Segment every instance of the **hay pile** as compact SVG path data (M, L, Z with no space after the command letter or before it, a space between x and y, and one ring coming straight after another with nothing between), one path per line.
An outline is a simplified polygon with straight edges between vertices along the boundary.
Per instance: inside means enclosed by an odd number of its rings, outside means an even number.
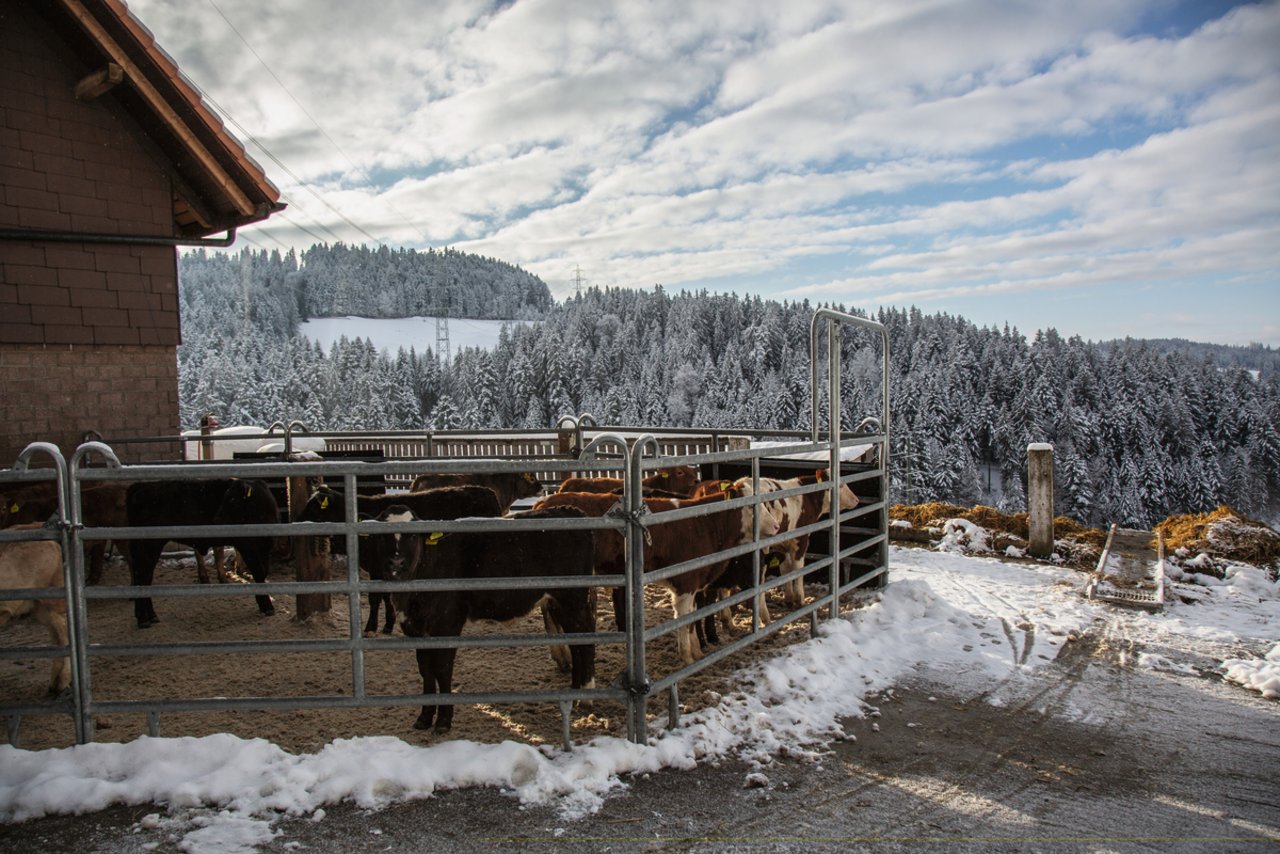
M1280 565L1280 534L1263 523L1246 517L1225 504L1210 513L1170 516L1156 526L1156 530L1164 536L1166 553L1190 555L1204 554L1216 560L1250 564L1267 569L1273 580Z
M937 542L944 536L946 522L951 519L964 519L988 531L990 535L988 543L991 552L1007 554L1010 547L1022 553L1028 547L1029 531L1029 517L1028 513L1006 514L988 506L976 505L968 509L944 502L933 502L917 505L893 505L889 511L890 522L906 522L910 527L890 525L890 539L912 542ZM1095 566L1106 538L1106 532L1087 527L1072 519L1060 516L1054 519L1055 551L1070 566L1090 570Z

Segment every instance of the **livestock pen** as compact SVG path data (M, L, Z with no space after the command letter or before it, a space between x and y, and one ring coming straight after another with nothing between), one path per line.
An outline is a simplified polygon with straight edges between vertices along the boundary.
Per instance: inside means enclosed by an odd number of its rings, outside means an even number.
M20 742L23 719L71 717L76 742L90 742L104 719L124 738L121 720L144 719L147 734L160 735L162 720L185 717L217 728L216 715L231 715L239 733L266 736L247 712L286 715L292 726L307 727L306 713L338 709L354 715L343 731L323 731L324 738L408 729L407 715L373 728L374 718L428 702L485 709L548 706L559 711L559 739L572 744L575 702L606 718L615 709L627 737L640 743L663 703L672 724L681 713L681 685L699 686L703 673L731 656L774 641L783 633L833 617L855 589L887 581L888 340L880 324L825 310L815 314L811 342L811 428L808 432L673 430L598 426L590 416L564 417L555 431L409 435L351 434L329 437L348 459L252 459L123 465L108 442L86 442L66 462L55 447L36 442L13 468L0 471L0 491L30 480L56 484L61 509L41 532L0 532L0 539L56 538L64 544L65 589L0 592L0 598L65 595L71 632L70 648L8 643L0 635L0 661L70 655L73 677L70 693L42 703L5 689L0 701L11 744ZM550 637L533 620L446 637L364 636L362 595L458 590L478 583L464 578L386 582L361 577L358 558L364 534L485 532L497 526L533 530L564 528L624 539L625 571L589 577L591 587L622 590L629 606L622 626L603 616L595 632ZM347 495L343 522L299 524L283 514L274 524L200 526L199 537L340 537L346 542L346 567L336 579L281 581L277 572L261 584L206 585L185 583L172 572L153 587L85 583L84 545L111 540L190 538L192 529L87 525L82 512L82 493L96 484L240 477L282 484L297 476L321 478ZM549 487L570 476L607 473L624 479L616 509L602 517L532 521L471 518L385 523L359 520L354 497L362 480L381 477L393 489L418 474L533 472ZM645 571L645 548L653 526L728 509L744 509L754 518L750 540L720 552ZM884 370L879 411L850 432L841 430L839 330L858 325L879 336ZM748 476L756 486L752 494L708 507L648 513L638 484L649 473L676 465L695 466L706 479ZM663 581L737 555L752 560L756 584L676 619L659 606ZM854 490L859 506L800 529L762 537L759 526L761 502L828 489L836 509L842 485ZM409 650L459 648L462 661L487 655L501 663L480 681L460 662L457 693L427 696L417 689L404 657ZM672 636L723 607L750 606L737 635L689 665L671 656ZM284 597L328 594L334 598L333 619L306 626L256 615L247 595ZM549 646L593 644L599 652L598 687L572 690L553 668ZM761 578L760 551L803 533L813 534L807 564L787 576ZM763 626L755 609L759 597L795 579L808 576L817 594ZM839 476L775 493L760 493L759 478L793 472L797 466L823 467ZM130 599L154 596L161 612L161 625L141 633L122 617ZM159 674L165 661L195 675L216 664L224 681L199 677L194 691L179 692ZM513 578L483 580L486 588L585 586L582 576ZM189 638L214 602L228 601L209 640ZM295 423L285 428L285 440L307 433ZM825 361L817 356L821 331L829 341ZM31 459L48 457L53 468L32 469ZM580 730L593 735L601 729L578 718ZM819 383L822 364L828 369L825 392ZM293 678L311 660L307 679Z

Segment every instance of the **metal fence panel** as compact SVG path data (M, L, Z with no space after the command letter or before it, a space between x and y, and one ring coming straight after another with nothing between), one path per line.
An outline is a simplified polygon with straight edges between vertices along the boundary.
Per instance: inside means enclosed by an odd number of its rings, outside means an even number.
M678 682L804 619L838 615L840 598L859 586L888 578L887 516L888 424L888 340L879 324L824 310L815 315L812 341L814 402L818 401L817 338L823 322L828 336L828 432L822 436L816 404L810 436L774 432L785 444L768 448L752 447L746 431L657 431L598 427L590 416L565 417L554 434L531 435L512 430L464 434L364 434L332 436L325 443L338 452L367 452L378 461L258 460L122 465L109 444L91 441L79 447L68 466L55 446L35 442L12 469L0 471L0 486L52 481L61 510L51 526L35 531L0 530L0 540L57 539L64 548L64 588L0 591L0 599L63 595L68 609L70 645L0 649L0 658L70 656L73 682L69 696L44 703L11 701L0 705L14 743L22 715L71 714L78 744L92 739L94 716L111 712L143 712L156 732L160 715L175 711L375 707L393 705L559 702L568 741L567 705L576 699L616 701L626 706L629 738L645 740L647 699L667 690L671 716L677 715ZM312 475L341 482L349 505L345 522L202 526L197 533L207 536L344 536L349 549L346 579L323 581L272 581L241 586L86 587L83 545L110 539L167 539L192 535L193 529L178 527L123 528L85 525L81 497L84 484L235 477L275 480ZM360 579L358 565L360 535L376 532L488 531L500 524L503 530L594 530L597 536L624 536L626 568L622 575L420 580L393 582ZM615 631L567 635L500 635L439 638L365 638L361 632L359 597L372 593L583 586L624 588L629 622ZM96 643L89 637L88 602L146 596L154 598L273 594L323 593L348 597L350 618L345 637L307 640L118 644ZM604 474L624 479L616 516L536 521L477 519L384 523L356 521L356 478L381 475L389 485L407 484L418 474L525 472L532 470L550 484L569 476ZM549 646L565 644L625 644L626 672L612 685L595 689L390 695L369 693L362 658L368 650ZM347 652L351 660L352 696L252 697L96 701L92 692L93 657L267 653ZM675 566L643 572L648 526L829 488L832 508L838 508L841 484L858 485L868 502L798 530L809 535L828 534L827 554L787 575L761 579L759 551L797 535L796 530L761 538L757 512L755 541ZM824 455L827 469L842 472L819 485L753 495L705 507L652 514L647 512L639 482L647 473L666 466L691 465L716 478L722 466L746 467L758 487L762 462L797 454ZM838 429L840 325L864 326L881 333L885 366L882 409L873 432L850 434ZM645 587L698 566L744 553L753 555L756 584L682 617L645 628ZM753 603L751 630L690 664L654 676L649 673L645 644L690 627L726 605ZM826 573L828 591L766 626L760 625L756 596L814 572ZM869 444L871 461L852 474L844 471L843 452ZM31 456L47 455L55 462L52 471L29 468ZM286 454L292 437L312 434L292 431L285 427Z

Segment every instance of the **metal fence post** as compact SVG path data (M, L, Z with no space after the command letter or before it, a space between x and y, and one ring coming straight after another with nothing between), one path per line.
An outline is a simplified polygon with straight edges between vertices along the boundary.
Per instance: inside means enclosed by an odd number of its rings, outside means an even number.
M121 470L122 464L115 452L110 446L99 442L88 442L79 446L73 455L70 465L68 509L70 513L71 555L74 583L75 616L71 635L73 647L72 665L77 678L76 703L77 733L83 730L85 741L93 741L95 725L90 711L92 700L92 679L87 650L89 643L87 620L88 610L84 566L84 545L81 533L84 527L81 487L79 474L82 461L92 452L102 456L110 470Z
M658 443L653 435L645 435L635 441L624 478L624 502L629 523L626 532L626 579L628 654L628 737L633 743L642 744L647 740L647 726L646 715L649 690L645 653L644 546L647 532L640 519L647 510L642 491L642 463L646 448L651 447L656 456L659 452Z
M33 442L22 451L14 467L18 471L27 470L32 457L40 452L50 456L55 464L60 538L59 542L62 550L64 597L68 618L68 652L72 673L71 687L75 736L77 744L85 743L89 734L83 712L87 702L82 695L86 682L87 672L84 641L85 613L83 589L83 555L78 536L72 536L72 529L78 530L75 519L69 518L69 507L78 506L78 500L74 504L69 500L68 466L60 450L55 444L44 442Z

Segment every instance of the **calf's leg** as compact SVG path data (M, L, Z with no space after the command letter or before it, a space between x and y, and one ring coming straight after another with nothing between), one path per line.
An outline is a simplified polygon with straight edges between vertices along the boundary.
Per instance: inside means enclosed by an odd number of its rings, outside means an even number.
M150 586L154 577L154 571L164 544L158 540L137 540L128 542L125 549L130 567L131 586ZM133 600L135 617L138 628L148 628L159 621L150 597L140 597Z
M376 593L368 593L369 609L369 615L363 629L363 633L365 637L373 637L376 633L378 622L379 610L382 599L382 594ZM389 620L392 614L388 614Z
M53 645L66 647L69 643L69 635L64 603L56 601L38 600L34 613L35 619L48 627ZM49 696L55 697L70 686L71 678L70 657L52 659L50 686L48 692Z
M561 674L571 672L572 664L572 659L569 645L554 645L549 648L551 656ZM565 628L553 617L550 602L543 602L540 609L543 617L545 629L548 635L564 634Z
M243 558L252 578L255 583L265 583L268 573L272 542L270 538L241 541L235 544L235 548ZM275 611L273 603L269 595L258 595L254 598L262 615L273 615Z
M385 619L382 631L385 634L390 634L394 632L396 617L396 613L391 594L387 593L379 593L378 596L383 602L385 609Z
M573 589L568 588L557 591L549 597L544 605L544 617L549 624L553 621L564 633L591 633L595 632L594 603L595 597L587 588ZM571 688L595 688L595 644L575 644L568 647L571 663Z
M104 569L107 541L94 541L84 546L89 558L89 568L86 575L86 585L94 586L100 583Z
M675 632L680 659L685 664L690 664L702 658L703 654L699 644L692 624L679 629ZM693 612L695 604L693 593L673 593L673 611L677 619Z
M363 630L365 637L372 637L377 634L380 608L385 605L385 617L383 623L382 633L387 634L393 633L396 619L396 612L390 593L369 593L369 615Z
M457 650L452 648L444 649L420 649L416 651L419 671L423 681L423 694L451 694L452 674ZM444 732L451 728L453 714L453 705L424 705L418 718L413 725L414 729L424 730L432 728L434 718L434 729L438 732Z

